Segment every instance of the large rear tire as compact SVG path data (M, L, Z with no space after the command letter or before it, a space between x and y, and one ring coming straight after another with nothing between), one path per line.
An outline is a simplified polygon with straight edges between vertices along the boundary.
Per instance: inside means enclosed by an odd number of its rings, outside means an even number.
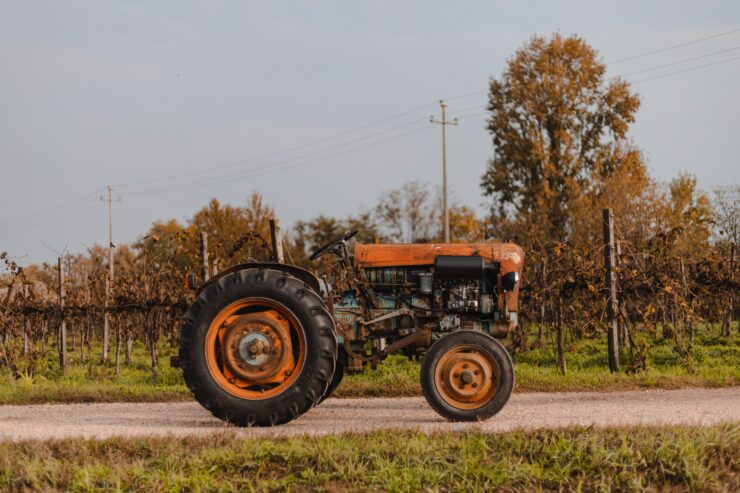
M284 272L270 269L246 269L226 275L204 289L186 314L180 337L180 359L186 383L198 401L216 417L239 426L272 426L285 423L305 413L324 396L334 375L337 350L337 341L334 323L321 298L300 280Z
M340 346L338 349L336 365L334 375L326 391L318 403L319 404L332 395L343 379L344 375L345 375L348 362L348 356L344 348Z
M509 399L514 387L514 372L513 363L506 349L497 341L487 334L471 331L458 331L445 336L431 346L426 355L421 370L421 383L424 395L431 407L442 416L451 421L481 421L489 418L499 412Z

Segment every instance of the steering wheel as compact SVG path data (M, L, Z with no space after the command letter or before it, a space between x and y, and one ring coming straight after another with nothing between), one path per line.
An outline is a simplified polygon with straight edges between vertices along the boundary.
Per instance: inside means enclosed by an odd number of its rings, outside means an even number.
M353 230L341 236L335 240L325 245L312 253L308 260L315 260L329 253L338 253L338 250L341 245L355 236L358 232L358 230Z

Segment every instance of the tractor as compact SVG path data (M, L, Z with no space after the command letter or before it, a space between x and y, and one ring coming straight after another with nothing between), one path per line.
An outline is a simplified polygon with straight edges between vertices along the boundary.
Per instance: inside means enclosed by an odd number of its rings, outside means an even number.
M232 266L198 286L196 299L184 317L176 363L182 367L186 383L200 404L218 418L238 426L275 426L297 418L332 394L345 374L378 365L390 354L400 352L411 358L421 358L421 384L425 398L434 410L450 421L478 421L490 418L504 407L514 387L514 365L505 347L495 339L506 337L517 324L517 301L524 256L523 249L512 243L477 243L349 244L358 231L350 231L312 253L311 261L331 254L336 260L329 272L319 278L308 270L281 262L254 262Z

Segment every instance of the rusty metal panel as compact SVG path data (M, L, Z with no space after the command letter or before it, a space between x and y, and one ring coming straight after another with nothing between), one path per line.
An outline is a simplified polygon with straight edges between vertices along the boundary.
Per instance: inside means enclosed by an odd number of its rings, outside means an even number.
M453 244L437 243L423 244L356 244L354 253L356 267L363 268L394 267L424 265L432 266L437 255L468 256L474 255L483 257L487 261L500 263L500 271L501 275L514 271L522 273L524 257L524 251L520 246L510 243L457 243ZM509 295L508 301L511 309L516 309L518 298L519 285Z

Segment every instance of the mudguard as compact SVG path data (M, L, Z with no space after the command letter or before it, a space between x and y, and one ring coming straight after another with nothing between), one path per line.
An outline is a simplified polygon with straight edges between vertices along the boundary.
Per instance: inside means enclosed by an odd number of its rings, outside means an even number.
M320 293L320 284L319 280L314 274L307 270L293 265L275 262L252 262L234 265L218 273L199 286L196 292L196 296L200 294L205 288L222 277L231 273L246 269L256 268L271 269L285 272L302 281L316 293Z

